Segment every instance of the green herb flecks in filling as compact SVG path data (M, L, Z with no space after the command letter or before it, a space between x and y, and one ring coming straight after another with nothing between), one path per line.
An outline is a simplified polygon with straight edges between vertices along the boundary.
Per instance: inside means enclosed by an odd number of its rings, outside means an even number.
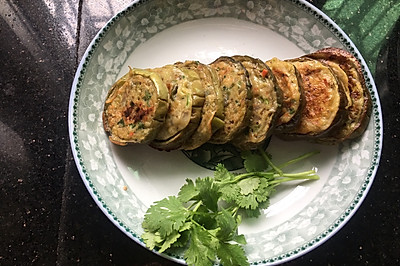
M148 107L149 105L150 107L150 102L152 95L148 90L145 90L145 95L143 96L143 100L146 101Z
M122 118L118 121L117 125L121 127L124 127L125 125L125 123L123 119Z

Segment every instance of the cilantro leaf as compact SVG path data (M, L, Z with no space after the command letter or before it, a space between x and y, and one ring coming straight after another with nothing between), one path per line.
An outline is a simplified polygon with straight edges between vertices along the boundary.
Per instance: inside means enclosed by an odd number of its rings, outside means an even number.
M152 250L156 247L158 247L163 241L163 240L158 232L150 232L146 231L148 232L144 232L141 237L142 237L147 247Z
M243 209L242 211L245 217L252 218L256 218L260 216L261 214L261 212L259 208L255 208L257 209L252 210L254 209Z
M220 259L222 265L227 266L248 265L249 265L247 258L243 249L240 245L236 244L233 244L225 242L226 243L221 243L218 249L217 250L217 254Z
M221 188L220 189L221 195L221 199L227 202L227 203L231 203L235 201L238 197L240 193L240 187L235 184L230 184L226 185Z
M259 201L258 209L266 209L268 208L270 204L269 197L264 200L262 201Z
M158 249L161 253L172 248L185 248L184 257L188 265L212 266L218 257L223 265L249 265L243 246L247 243L244 235L238 235L238 228L241 223L241 212L250 217L258 217L263 209L268 208L271 194L275 191L275 187L284 182L295 180L307 180L319 178L314 170L297 173L285 173L271 162L270 155L259 149L258 154L251 151L243 152L242 156L246 172L238 174L230 173L224 165L218 163L213 177L196 178L196 180L186 179L186 183L182 186L177 196L171 196L154 203L146 212L142 226L144 230L142 237L147 246L151 249ZM288 162L282 166L292 164L310 156L311 152ZM269 166L270 170L264 172Z
M269 201L269 198L271 195L275 190L274 186L273 185L272 187L266 179L260 179L260 183L258 188L254 193L256 197L256 198L259 203Z
M225 241L232 240L235 235L236 235L238 226L239 225L237 220L230 212L225 209L222 209L218 216L216 218L217 224L220 229L215 236L219 239Z
M159 232L160 236L164 238L169 235L175 231L179 231L180 227L184 225L189 216L188 210L183 206L181 201L175 196L171 196L169 197L157 202L148 209L146 213L143 221L142 226L145 231L152 232Z
M255 210L258 206L259 204L254 194L249 194L247 195L241 195L236 201L237 205L241 208Z
M244 151L240 154L243 160L243 164L247 172L260 172L265 170L268 168L268 164L262 156L251 151Z
M175 231L176 232L174 232L166 237L159 251L159 252L163 252L169 248L170 248L172 244L173 244L180 238L181 234Z
M246 244L247 244L246 240L243 234L239 234L241 235L236 235L233 239L233 241L239 244L245 245Z
M221 181L234 180L235 176L226 169L223 164L218 164L215 169L214 175L214 179L217 181Z
M237 184L237 185L240 189L240 193L244 195L248 195L248 194L252 193L257 190L260 184L260 178L248 178L246 179L240 180Z
M215 215L217 215L217 213L210 212L208 208L206 206L202 205L201 204L193 214L193 218L192 219L200 225L208 229L213 229L217 227L215 219Z
M189 230L186 230L180 233L182 235L170 246L173 248L181 248L186 246L188 242L190 237L190 233Z
M191 237L189 242L189 246L184 255L187 265L207 266L211 266L215 260L216 254L214 246L211 244L212 242L211 236L207 230L198 225L194 224L192 228L190 229Z
M218 210L218 201L221 194L219 190L219 186L214 182L213 178L209 177L204 177L206 178L200 178L196 179L196 188L199 192L199 197L205 206L212 211L215 212Z
M199 194L199 190L195 187L194 182L190 179L186 179L186 184L181 187L179 192L178 195L178 199L179 199L183 202L187 202L195 198Z

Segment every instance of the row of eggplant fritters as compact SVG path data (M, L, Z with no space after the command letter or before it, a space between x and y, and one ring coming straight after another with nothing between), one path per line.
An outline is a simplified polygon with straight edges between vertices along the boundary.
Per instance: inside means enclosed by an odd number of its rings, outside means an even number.
M132 69L112 86L107 95L103 113L104 129L113 143L120 145L131 143L145 143L159 150L194 149L207 142L217 144L231 143L240 149L254 149L264 142L271 134L287 139L308 139L315 142L332 144L359 137L365 130L369 121L371 110L371 99L362 74L360 62L349 52L336 48L326 48L292 60L281 60L274 58L266 62L247 56L223 56L208 65L195 61L187 61L150 69Z

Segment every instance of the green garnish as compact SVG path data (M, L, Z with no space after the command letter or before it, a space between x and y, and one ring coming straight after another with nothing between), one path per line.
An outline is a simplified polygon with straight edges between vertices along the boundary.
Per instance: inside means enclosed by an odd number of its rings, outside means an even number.
M137 123L138 127L137 129L140 129L138 130L143 129L145 128L145 127L144 123L140 121L140 122Z
M125 125L125 123L123 119L121 118L117 123L117 125L121 126L119 127L124 127Z
M149 106L150 103L149 102L152 96L152 94L147 90L145 90L145 95L143 96L143 100L146 101L147 105Z
M237 233L243 215L250 217L256 217L260 215L262 209L268 208L270 195L274 192L276 187L281 183L296 180L315 180L320 179L315 170L296 173L284 173L282 168L298 162L315 154L315 152L305 154L289 161L279 166L274 165L271 160L271 156L259 148L258 152L243 152L241 155L244 161L245 172L237 174L229 172L223 164L218 164L213 177L196 178L196 180L186 179L186 183L180 189L178 196L170 196L154 203L146 212L142 226L144 230L142 237L148 248L162 252L175 247L185 248L184 257L188 265L198 265L202 266L213 265L218 258L223 266L233 265L249 265L243 246L246 242L244 235Z

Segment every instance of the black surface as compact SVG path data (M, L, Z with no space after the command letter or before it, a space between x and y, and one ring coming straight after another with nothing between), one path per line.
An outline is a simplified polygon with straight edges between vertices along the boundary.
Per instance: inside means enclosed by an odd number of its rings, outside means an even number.
M169 261L154 255L134 242L112 224L98 208L82 183L71 154L68 137L67 118L69 95L74 74L85 49L99 28L128 1L82 1L74 0L46 1L16 1L0 0L0 192L0 265L173 265ZM388 34L386 43L381 48L377 64L375 79L379 91L384 117L384 147L377 175L369 193L360 208L349 222L328 241L306 255L285 265L398 265L400 257L400 202L399 155L398 148L400 108L399 86L400 26L398 22L392 33ZM321 7L324 1L312 1L317 7Z

